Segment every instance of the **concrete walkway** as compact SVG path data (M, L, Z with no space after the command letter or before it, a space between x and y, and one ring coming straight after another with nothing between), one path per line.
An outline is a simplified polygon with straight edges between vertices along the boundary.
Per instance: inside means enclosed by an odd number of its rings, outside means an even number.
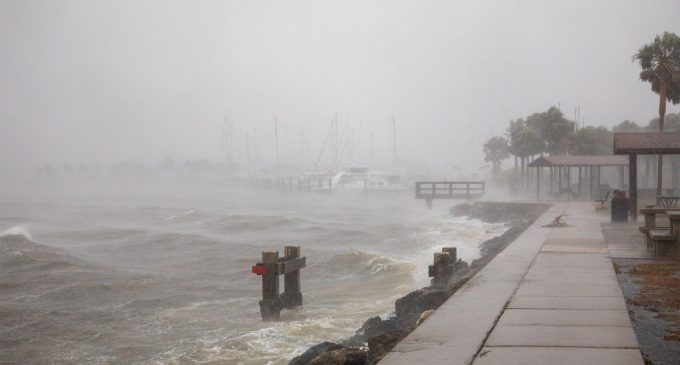
M596 215L591 203L566 203L555 205L445 303L426 321L395 347L380 363L389 365L421 363L434 364L472 364L479 365L502 364L644 364L600 227L601 218ZM569 216L565 220L572 226L565 228L542 228L563 211Z

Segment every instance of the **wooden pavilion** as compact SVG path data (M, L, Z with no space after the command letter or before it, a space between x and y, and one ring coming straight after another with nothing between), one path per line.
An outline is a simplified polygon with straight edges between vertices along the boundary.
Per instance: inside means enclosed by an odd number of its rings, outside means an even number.
M536 167L536 178L537 198L540 198L541 190L541 176L542 168L550 168L549 183L549 191L552 196L554 189L554 181L556 177L558 182L557 191L558 193L562 192L563 175L568 179L566 187L570 191L571 172L572 168L578 168L578 196L582 191L582 176L587 173L589 177L589 197L592 199L596 185L598 190L600 186L601 168L609 166L618 167L619 175L619 187L623 190L624 172L624 168L628 166L629 162L627 156L599 155L585 155L583 156L544 156L540 157L528 164L528 167Z
M615 133L613 150L615 155L628 155L630 163L629 184L630 188L631 214L634 222L637 218L638 211L637 206L637 155L653 155L680 154L680 133L674 132L622 132Z

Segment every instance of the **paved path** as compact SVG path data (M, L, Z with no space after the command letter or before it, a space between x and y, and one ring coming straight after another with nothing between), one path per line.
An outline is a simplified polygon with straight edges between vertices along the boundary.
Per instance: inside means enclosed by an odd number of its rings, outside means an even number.
M434 364L473 364L477 365L508 364L643 364L639 348L600 228L601 219L595 213L591 203L566 203L555 205L445 303L425 322L395 347L380 363L389 365L421 363ZM542 227L564 211L571 227L550 229Z

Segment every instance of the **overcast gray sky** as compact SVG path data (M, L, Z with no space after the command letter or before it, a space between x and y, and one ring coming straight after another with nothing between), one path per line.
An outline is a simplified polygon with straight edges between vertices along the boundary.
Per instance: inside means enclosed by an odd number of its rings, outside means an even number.
M263 159L273 159L273 116L277 114L282 134L288 134L287 155L293 157L301 132L308 139L310 154L315 156L334 113L354 124L355 150L366 150L370 132L374 133L376 155L388 156L391 137L389 115L396 115L399 154L415 159L444 161L452 165L473 166L482 162L481 145L488 137L502 133L508 121L559 104L570 119L575 105L579 103L587 124L610 126L626 119L645 123L658 112L658 98L638 77L638 67L630 58L642 44L664 31L680 32L680 0L620 1L192 1L51 1L1 0L0 5L0 166L6 171L45 162L51 163L132 160L155 162L167 154L178 159L219 158L221 124L227 111L239 130L251 134ZM680 112L679 106L671 106L667 112Z

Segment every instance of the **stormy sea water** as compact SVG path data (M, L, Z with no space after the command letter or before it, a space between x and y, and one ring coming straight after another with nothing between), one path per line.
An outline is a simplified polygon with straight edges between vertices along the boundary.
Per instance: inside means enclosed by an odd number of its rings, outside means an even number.
M506 226L453 217L448 213L449 203L437 202L431 211L409 194L368 195L364 194L315 195L209 188L154 188L115 192L81 188L1 193L0 204L0 363L185 364L205 363L244 364L283 364L316 343L347 338L369 317L390 315L396 298L428 283L427 268L434 252L445 246L457 246L460 258L469 261L479 256L478 244L504 232ZM308 264L302 273L303 308L283 311L281 322L261 322L258 304L261 294L260 278L249 271L264 250L281 250L288 244L300 245Z

